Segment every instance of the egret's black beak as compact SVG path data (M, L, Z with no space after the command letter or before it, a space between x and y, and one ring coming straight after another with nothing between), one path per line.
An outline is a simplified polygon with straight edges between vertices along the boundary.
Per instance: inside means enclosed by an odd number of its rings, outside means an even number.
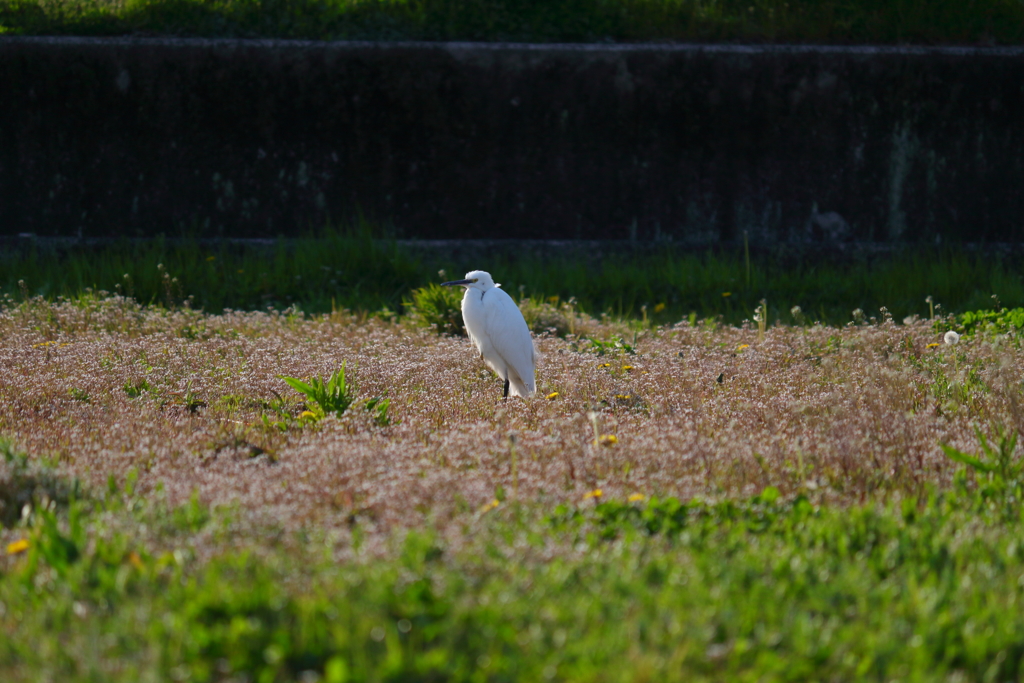
M443 283L439 286L452 286L459 285L466 286L475 282L475 280L469 279L462 279L464 280L451 281Z

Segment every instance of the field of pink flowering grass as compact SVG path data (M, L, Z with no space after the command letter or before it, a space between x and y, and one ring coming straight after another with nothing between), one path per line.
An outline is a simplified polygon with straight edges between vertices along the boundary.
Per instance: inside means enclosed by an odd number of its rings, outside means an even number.
M954 467L938 444L971 450L975 424L1024 428L1021 400L1024 359L1016 343L972 338L950 347L928 320L828 327L725 327L709 322L651 327L579 319L576 337L539 336L538 399L501 402L501 382L485 368L464 337L441 336L406 321L395 323L341 313L313 318L285 313L235 312L219 315L141 307L128 299L110 298L66 303L33 300L5 310L0 320L3 387L0 391L0 427L22 449L95 487L135 472L141 493L161 485L172 504L186 501L194 493L213 506L234 505L293 530L312 525L346 535L353 517L375 532L432 522L445 531L493 500L498 490L515 499L563 504L600 488L605 496L747 496L773 485L786 495L810 491L816 499L851 503L881 492L920 495L927 485L948 486ZM303 398L280 378L326 376L344 364L360 398L388 396L392 426L378 426L367 411L356 409L315 422L302 421ZM599 346L590 340L624 339L628 348Z
M208 313L140 304L128 298L85 296L72 300L26 299L0 308L0 552L0 672L4 680L788 680L829 679L1006 680L1024 673L1024 630L1014 602L1022 599L1021 468L1015 435L1024 429L1024 354L1018 332L979 327L950 344L942 336L963 318L892 320L885 312L845 326L725 325L710 319L666 324L589 318L568 307L529 312L531 321L556 316L568 329L538 333L538 397L500 401L501 386L461 337L441 335L409 316L389 319L343 311L314 317L293 311ZM343 366L355 400L343 415L321 414L281 378L326 377Z

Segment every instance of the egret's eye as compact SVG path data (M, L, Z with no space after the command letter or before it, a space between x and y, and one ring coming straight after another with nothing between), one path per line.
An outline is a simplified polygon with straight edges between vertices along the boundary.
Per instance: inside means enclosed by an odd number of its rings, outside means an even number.
M475 278L470 281L473 283L474 283L478 282L478 278Z

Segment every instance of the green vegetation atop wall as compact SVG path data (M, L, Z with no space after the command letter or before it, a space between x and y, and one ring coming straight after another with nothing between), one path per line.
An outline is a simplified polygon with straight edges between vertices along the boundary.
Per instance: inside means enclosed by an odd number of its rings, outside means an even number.
M561 2L538 0L165 0L0 0L0 32L31 35L178 35L220 37L267 37L312 39L525 41L544 42L719 41L914 44L1020 44L1024 38L1024 4L1019 0L903 0L892 2L888 0L568 0Z

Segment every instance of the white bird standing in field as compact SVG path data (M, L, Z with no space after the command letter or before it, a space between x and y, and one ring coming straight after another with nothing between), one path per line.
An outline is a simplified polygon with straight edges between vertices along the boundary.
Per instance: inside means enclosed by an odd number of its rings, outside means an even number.
M535 391L535 376L536 354L532 338L523 316L513 299L496 284L489 273L477 270L466 273L465 279L442 283L442 287L458 285L466 288L461 307L465 325L471 340L488 366L504 380L504 400L508 397L510 390L514 396L527 397Z

